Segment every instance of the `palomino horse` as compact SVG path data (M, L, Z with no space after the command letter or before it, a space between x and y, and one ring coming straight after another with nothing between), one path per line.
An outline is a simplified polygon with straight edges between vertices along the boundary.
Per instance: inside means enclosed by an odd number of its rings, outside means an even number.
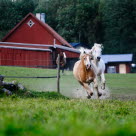
M64 73L64 69L66 64L66 56L65 52L60 52L60 68L62 69L62 73ZM57 56L56 63L57 65L58 63L58 58Z
M91 90L89 86L91 82L94 82L94 87L97 91L98 97L102 96L101 95L101 94L98 90L98 86L95 73L93 69L91 68L92 66L92 62L91 64L92 59L92 55L84 53L81 55L80 56L80 60L76 62L74 66L73 71L74 76L78 81L86 90L88 94L88 98L91 98L92 94L93 96L93 91Z
M105 77L104 73L105 69L105 64L103 60L101 59L102 49L103 48L102 44L99 44L95 43L90 52L91 55L92 53L93 57L93 62L97 68L97 77L100 77L100 81L102 85L101 88L102 89L104 90L105 88Z

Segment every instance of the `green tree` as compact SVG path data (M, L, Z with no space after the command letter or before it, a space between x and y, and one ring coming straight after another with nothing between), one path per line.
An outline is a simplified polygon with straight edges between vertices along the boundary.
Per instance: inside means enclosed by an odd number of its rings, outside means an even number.
M77 42L81 42L89 44L91 44L95 42L99 42L101 41L101 37L100 39L98 34L97 33L99 27L100 29L101 21L100 23L101 17L99 17L99 0L92 0L94 1L86 0L79 0L75 1L69 0L70 2L65 5L65 8L61 7L59 8L58 13L57 19L58 21L57 29L61 35L65 37L69 42L73 42L73 41Z
M129 53L134 51L134 45L136 42L136 37L135 32L136 34L136 29L135 23L136 25L135 15L136 9L135 4L136 6L136 1L134 0L131 1L131 2L128 0L118 0L114 1L110 0L105 0L105 4L103 12L103 21L105 33L104 37L105 51L107 53Z
M30 12L33 12L35 8L36 5L34 4L33 0L22 0L14 1L14 2L10 0L0 0L0 39L10 30L19 22L20 22L21 19Z

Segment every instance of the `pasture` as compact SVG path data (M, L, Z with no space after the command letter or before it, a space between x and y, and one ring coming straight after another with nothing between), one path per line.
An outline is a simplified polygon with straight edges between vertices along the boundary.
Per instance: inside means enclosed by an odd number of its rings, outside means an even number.
M72 96L74 88L78 88L80 86L74 78L72 72L66 71L64 75L61 76L61 94L66 95L63 96L51 91L56 91L56 79L12 79L8 78L4 80L9 82L15 80L23 84L27 88L27 92L19 92L11 96L5 96L1 95L0 100L0 136L18 135L17 136L31 135L64 136L62 135L69 136L74 135L85 136L94 135L107 136L105 135L113 136L136 135L135 125L136 113L136 83L135 85L136 78L136 74L119 75L121 74L107 74L106 77L107 85L109 89L111 94L110 98L103 100L98 100L78 99L66 98ZM52 76L57 74L56 70L38 69L31 68L4 67L0 67L0 75L17 76Z

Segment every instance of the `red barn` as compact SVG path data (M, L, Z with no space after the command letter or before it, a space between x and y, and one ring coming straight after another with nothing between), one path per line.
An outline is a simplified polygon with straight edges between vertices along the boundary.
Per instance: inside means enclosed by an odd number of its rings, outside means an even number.
M73 61L79 57L79 51L75 49L64 39L54 30L46 23L42 22L31 13L30 13L18 24L4 37L0 43L0 65L22 66L33 67L53 67L56 65L55 62L57 55L60 52L64 52L66 53L68 64L71 69L70 64L73 64Z

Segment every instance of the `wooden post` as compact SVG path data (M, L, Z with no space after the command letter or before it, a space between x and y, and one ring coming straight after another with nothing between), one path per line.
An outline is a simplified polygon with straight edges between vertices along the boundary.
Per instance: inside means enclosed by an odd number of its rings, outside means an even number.
M0 86L4 85L3 84L4 76L0 75Z
M57 57L58 61L57 59L58 62L57 67L58 71L57 76L57 92L60 93L60 54L58 54L58 59Z

